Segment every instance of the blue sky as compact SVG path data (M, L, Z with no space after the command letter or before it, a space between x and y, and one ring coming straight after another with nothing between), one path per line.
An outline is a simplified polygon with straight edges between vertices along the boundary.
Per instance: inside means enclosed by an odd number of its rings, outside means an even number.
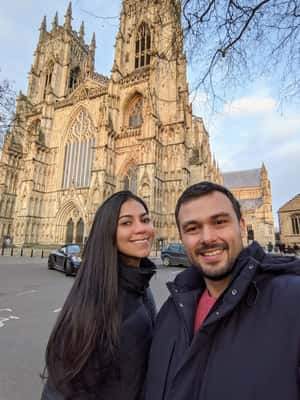
M296 104L286 103L282 105L277 104L276 87L270 77L246 84L233 92L228 91L231 102L222 106L218 113L210 114L205 94L199 93L192 97L193 113L203 117L210 136L212 149L222 171L258 168L264 162L268 170L272 187L274 216L277 225L276 211L287 201L300 192L299 176L300 166L300 112ZM0 60L0 79L7 78L14 82L15 89L26 93L27 79L38 37L41 20L46 14L48 29L57 10L59 14L59 22L62 24L68 2L60 0L11 0L2 5L0 17L0 43L1 47ZM85 21L86 41L90 43L92 32L96 33L97 48L96 53L96 71L109 76L113 61L115 37L119 20L117 18L103 20L92 15L115 17L119 15L121 0L116 0L73 0L73 28L79 30L81 20ZM189 69L189 75L192 81L192 73Z

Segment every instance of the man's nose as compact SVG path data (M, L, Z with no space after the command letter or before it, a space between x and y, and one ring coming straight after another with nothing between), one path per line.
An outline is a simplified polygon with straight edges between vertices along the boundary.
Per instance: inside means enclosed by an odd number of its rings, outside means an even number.
M211 226L206 225L202 227L201 237L201 241L204 243L208 243L216 241L216 234L215 229Z

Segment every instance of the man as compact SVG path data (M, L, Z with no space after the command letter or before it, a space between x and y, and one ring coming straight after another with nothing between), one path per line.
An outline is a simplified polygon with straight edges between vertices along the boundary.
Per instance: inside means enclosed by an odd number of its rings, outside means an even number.
M178 275L173 283L168 283L170 296L159 313L150 355L145 395L146 400L299 400L300 396L299 364L300 350L300 319L299 315L300 293L300 260L293 257L283 257L266 254L256 241L244 249L242 240L245 230L245 222L241 214L239 203L225 187L209 182L203 182L189 187L178 200L175 215L179 232L192 266Z

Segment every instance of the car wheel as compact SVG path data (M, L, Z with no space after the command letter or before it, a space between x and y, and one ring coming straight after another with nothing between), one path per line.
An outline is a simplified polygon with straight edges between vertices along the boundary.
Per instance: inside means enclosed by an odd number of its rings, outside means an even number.
M71 276L73 273L73 267L71 262L67 260L66 263L65 268L65 272L66 276Z
M49 270L53 270L55 267L55 261L53 256L49 256L48 261L48 268Z
M163 260L163 265L166 266L170 266L171 262L170 264L170 259L168 257L164 257Z

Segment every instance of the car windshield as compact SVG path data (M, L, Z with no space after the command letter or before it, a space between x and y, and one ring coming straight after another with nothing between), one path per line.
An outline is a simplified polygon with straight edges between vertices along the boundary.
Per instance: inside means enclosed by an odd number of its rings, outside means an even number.
M185 254L185 249L183 245L179 245L179 252Z
M79 254L80 252L80 247L77 245L71 245L73 246L68 246L67 249L68 254Z

